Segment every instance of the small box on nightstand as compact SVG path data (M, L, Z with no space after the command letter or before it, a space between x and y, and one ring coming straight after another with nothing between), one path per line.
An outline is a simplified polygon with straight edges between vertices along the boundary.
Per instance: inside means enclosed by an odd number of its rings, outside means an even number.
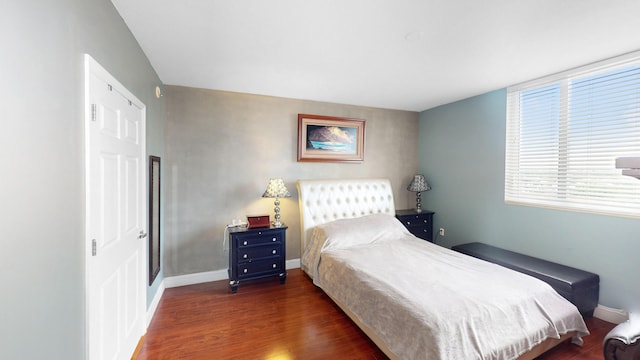
M257 216L247 216L248 229L249 228L258 228L269 227L270 225L269 215L261 215Z

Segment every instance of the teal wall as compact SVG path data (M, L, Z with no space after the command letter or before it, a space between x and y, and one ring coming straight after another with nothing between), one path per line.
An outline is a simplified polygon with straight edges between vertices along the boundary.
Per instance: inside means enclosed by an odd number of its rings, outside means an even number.
M479 241L597 273L601 277L600 304L606 306L640 313L640 257L640 220L591 214L570 212L541 208L510 205L504 203L504 171L506 91L504 89L423 111L419 116L419 167L433 189L422 194L423 207L435 211L434 228L445 227L445 237L438 238L437 242L446 247L466 242Z

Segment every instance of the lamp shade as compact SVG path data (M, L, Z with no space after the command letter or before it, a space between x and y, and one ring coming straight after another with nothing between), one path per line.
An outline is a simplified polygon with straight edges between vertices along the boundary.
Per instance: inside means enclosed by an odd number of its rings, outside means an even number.
M431 189L424 176L425 175L418 174L413 176L414 177L412 181L407 188L408 191L417 192L427 191Z
M287 189L282 178L270 178L267 188L262 197L269 198L276 198L291 197L290 193Z

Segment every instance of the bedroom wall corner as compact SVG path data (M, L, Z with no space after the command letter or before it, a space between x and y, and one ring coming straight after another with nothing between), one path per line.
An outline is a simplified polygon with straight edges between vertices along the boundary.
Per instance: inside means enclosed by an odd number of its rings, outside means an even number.
M633 219L522 206L506 205L504 201L504 177L506 90L502 89L485 94L427 110L420 114L419 170L426 175L433 189L423 194L424 207L435 210L435 228L444 227L447 235L438 239L438 243L446 247L468 242L478 241L600 274L600 305L636 312L640 311L640 283L631 281L628 275L640 273L640 265L635 258L640 221Z

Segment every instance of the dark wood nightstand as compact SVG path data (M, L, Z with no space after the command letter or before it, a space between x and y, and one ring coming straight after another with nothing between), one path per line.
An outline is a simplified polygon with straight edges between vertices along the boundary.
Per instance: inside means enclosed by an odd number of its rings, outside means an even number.
M420 238L433 242L433 217L434 213L433 211L423 210L422 212L418 212L414 209L405 209L403 210L396 210L396 216L411 233Z
M229 268L228 270L231 292L236 294L240 281L250 280L273 276L279 276L281 285L285 283L287 273L285 267L286 231L288 227L284 225L279 227L259 228L250 229L244 228L233 228L229 229Z

